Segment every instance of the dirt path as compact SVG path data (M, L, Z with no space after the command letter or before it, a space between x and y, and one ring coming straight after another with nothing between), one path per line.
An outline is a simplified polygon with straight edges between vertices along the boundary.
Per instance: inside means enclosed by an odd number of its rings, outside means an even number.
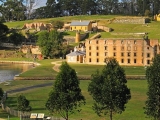
M56 62L51 62L51 64L54 64L53 69L58 72L59 72L59 68L61 65L61 63L59 63L63 61L54 61Z

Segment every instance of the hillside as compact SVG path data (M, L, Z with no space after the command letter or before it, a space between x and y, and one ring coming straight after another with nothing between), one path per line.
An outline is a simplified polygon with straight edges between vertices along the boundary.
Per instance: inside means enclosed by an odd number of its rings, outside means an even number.
M140 36L133 35L133 33L148 33L149 40L150 39L160 39L160 32L159 30L160 22L152 21L150 23L144 24L124 24L108 22L111 21L116 17L120 17L122 16L108 15L95 15L91 16L85 15L87 16L70 16L54 18L42 19L27 20L25 21L12 22L4 23L10 28L22 28L22 26L26 23L38 22L51 23L52 21L56 21L59 20L65 22L63 23L71 22L73 20L88 20L97 21L99 25L102 25L113 29L113 31L109 33L105 32L101 32L101 37L104 38L125 38L132 37L142 38L143 36L144 35Z

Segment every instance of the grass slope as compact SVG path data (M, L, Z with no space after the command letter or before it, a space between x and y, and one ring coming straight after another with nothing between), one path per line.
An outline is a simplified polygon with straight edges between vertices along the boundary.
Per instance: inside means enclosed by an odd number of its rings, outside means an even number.
M70 16L54 18L40 19L29 20L23 21L17 21L4 23L10 28L22 28L25 23L40 22L47 23L51 23L52 21L56 21L58 20L66 22L64 23L71 22L73 20L90 20L97 21L99 25L101 25L109 27L113 29L113 31L109 33L105 32L101 32L101 37L104 38L143 38L143 36L128 35L124 35L121 33L135 33L140 32L140 33L144 32L148 33L149 39L160 39L160 34L159 30L160 22L152 21L146 25L142 24L121 24L111 23L107 21L110 20L116 17L120 17L121 16L111 15L80 15L78 16ZM69 35L73 35L75 34L70 32ZM92 36L91 34L90 36Z
M145 116L143 107L145 106L146 95L147 87L147 82L144 80L129 80L127 84L131 91L132 98L131 99L126 106L126 110L121 114L117 114L113 115L113 120L150 120ZM48 97L49 92L51 91L52 87L46 87L42 89L41 88L29 90L22 93L13 94L9 95L9 99L7 100L10 106L15 108L16 106L16 99L17 95L22 94L26 96L26 97L30 102L30 104L32 107L33 108L32 113L45 113L45 115L48 115L49 113L45 108L45 103ZM90 81L80 81L80 86L82 90L82 94L85 96L86 100L86 105L81 107L82 111L80 113L76 113L70 116L71 120L76 120L80 119L87 120L104 120L104 118L105 117L98 117L94 112L92 109L93 102L92 98L87 91L88 85ZM5 115L1 115L0 113L0 118L7 118L7 114ZM105 118L107 119L105 120L109 120L108 114ZM35 81L27 81L29 82L34 84ZM10 120L14 120L16 119L11 117ZM17 81L21 83L20 85L24 82L22 81ZM55 117L58 117L58 115L54 114ZM45 81L48 82L52 82L50 81ZM13 84L15 81L12 82L12 83ZM0 85L0 87L2 86L4 85ZM19 119L18 117L17 120Z

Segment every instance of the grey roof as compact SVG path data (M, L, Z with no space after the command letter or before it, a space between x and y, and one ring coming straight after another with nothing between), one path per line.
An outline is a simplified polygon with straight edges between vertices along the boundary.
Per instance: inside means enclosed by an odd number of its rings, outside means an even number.
M82 51L75 51L73 52L72 52L66 55L67 56L75 56L82 55L86 55L86 52Z
M90 21L72 21L70 25L71 26L85 26L89 25Z

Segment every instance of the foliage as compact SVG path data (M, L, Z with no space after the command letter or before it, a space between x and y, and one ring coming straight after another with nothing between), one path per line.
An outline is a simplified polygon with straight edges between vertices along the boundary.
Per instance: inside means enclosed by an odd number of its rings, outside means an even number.
M57 31L58 30L53 30L49 32L45 31L43 31L38 34L38 38L37 45L39 45L41 50L42 54L47 57L52 57L50 58L54 57L56 58L60 56L61 56L63 48L63 44L62 46L63 41L63 37L62 33Z
M20 33L16 32L12 32L9 37L9 41L15 45L17 45L15 46L19 45L24 41L25 37Z
M160 55L155 55L157 56L153 59L153 63L148 67L147 68L146 72L146 76L148 84L148 90L147 95L148 97L145 104L146 105L145 110L145 114L150 117L156 119L154 120L159 120L160 118Z
M130 90L131 89L128 89L126 84L127 82L124 71L119 65L117 61L113 58L108 58L108 62L106 62L106 66L104 66L104 68L101 73L98 71L94 74L93 74L91 78L91 82L88 87L88 90L95 102L94 103L93 110L100 116L104 114L105 116L108 112L110 115L110 119L112 120L112 114L115 113L122 113L125 109L125 105L131 97Z
M64 22L62 21L53 21L52 24L55 28L59 29L63 28Z
M1 102L4 92L2 88L0 88L0 100Z
M31 111L31 106L29 106L29 100L27 100L25 96L21 95L19 95L17 99L17 109L22 112L29 111Z
M67 120L68 120L70 114L72 114L76 111L74 110L80 111L80 109L77 109L83 104L85 104L85 99L81 92L81 90L79 86L79 81L76 74L75 70L70 67L65 61L64 64L63 62L60 68L60 71L56 77L56 80L54 84L53 89L50 93L49 96L49 98L46 103L46 108L51 112L56 113L56 112L60 114L61 116Z
M6 36L9 30L7 26L0 22L0 42L4 41L5 38L6 40Z

